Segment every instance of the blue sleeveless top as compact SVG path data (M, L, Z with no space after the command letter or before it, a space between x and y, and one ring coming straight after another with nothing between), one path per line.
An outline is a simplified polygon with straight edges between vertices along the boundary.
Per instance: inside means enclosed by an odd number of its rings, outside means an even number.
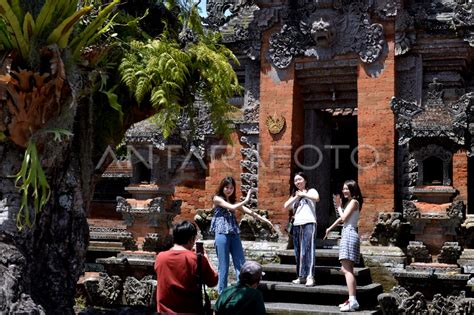
M211 221L210 229L213 233L226 234L240 234L240 229L239 229L235 215L232 212L225 208L217 206L214 210L214 215Z

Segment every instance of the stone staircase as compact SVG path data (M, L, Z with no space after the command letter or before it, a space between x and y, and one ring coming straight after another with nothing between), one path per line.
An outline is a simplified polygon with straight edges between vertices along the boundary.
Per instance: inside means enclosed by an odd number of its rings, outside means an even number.
M293 250L285 250L277 252L281 263L262 265L265 275L259 287L263 294L268 314L336 314L341 313L337 305L344 302L348 296L344 275L340 270L340 266L337 249L316 249L316 257L315 286L311 287L291 284L291 280L295 279L295 262ZM357 281L357 298L361 306L361 310L350 314L378 314L377 297L383 290L380 284L372 283L370 269L360 264L354 268Z

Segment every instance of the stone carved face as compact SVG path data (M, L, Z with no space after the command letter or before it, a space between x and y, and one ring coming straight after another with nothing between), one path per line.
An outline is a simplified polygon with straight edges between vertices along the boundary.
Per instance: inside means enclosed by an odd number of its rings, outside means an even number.
M336 30L334 26L330 22L325 20L321 17L321 18L317 19L312 23L311 28L311 35L317 46L328 48L334 44L336 35Z

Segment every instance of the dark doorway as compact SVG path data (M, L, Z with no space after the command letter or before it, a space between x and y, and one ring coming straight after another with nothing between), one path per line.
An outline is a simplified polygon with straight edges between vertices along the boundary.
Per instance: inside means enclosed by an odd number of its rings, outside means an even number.
M358 143L357 130L357 116L333 116L332 123L331 145L334 147L331 150L331 179L330 184L332 193L341 193L343 183L349 179L358 180L358 170L357 166L358 160L357 147Z
M443 161L436 157L432 156L427 158L423 161L423 185L443 185Z
M348 179L352 179L357 180L358 171L357 166L357 146L358 142L357 123L357 118L352 109L348 108L343 110L346 115L336 115L334 111L311 109L305 110L305 145L307 148L304 152L304 160L305 172L309 179L311 186L316 188L320 195L320 200L317 205L318 237L323 236L325 229L335 220L335 214L332 195L337 193L341 193L343 182Z

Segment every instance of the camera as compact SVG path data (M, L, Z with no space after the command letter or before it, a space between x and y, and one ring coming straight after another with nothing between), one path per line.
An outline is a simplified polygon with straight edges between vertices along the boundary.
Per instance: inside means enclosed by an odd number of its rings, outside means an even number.
M196 251L196 253L199 253L203 254L204 252L204 245L202 241L196 241L195 245Z

